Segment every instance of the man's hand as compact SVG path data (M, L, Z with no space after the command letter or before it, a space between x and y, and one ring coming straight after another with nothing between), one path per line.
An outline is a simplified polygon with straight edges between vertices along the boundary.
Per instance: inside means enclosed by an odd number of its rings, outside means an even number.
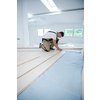
M58 47L58 43L55 42L57 41L53 39L53 43L56 48L60 51L62 51L62 49Z
M62 51L62 49L60 48L57 50Z

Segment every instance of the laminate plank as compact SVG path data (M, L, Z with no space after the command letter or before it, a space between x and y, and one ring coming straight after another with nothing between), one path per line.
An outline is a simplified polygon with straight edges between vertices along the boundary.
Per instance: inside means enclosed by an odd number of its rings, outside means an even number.
M33 82L42 74L52 65L62 56L66 53L64 52L60 52L56 54L56 55L49 59L45 62L40 65L33 70L24 75L17 80L17 95L18 95L24 90Z
M57 51L45 52L39 53L41 54L39 58L37 59L35 59L31 61L26 63L19 66L18 65L17 72L17 79L24 75L38 66L44 62L51 57L59 52L58 49Z
M36 52L32 53L26 53L28 54L24 53L26 55L18 56L17 57L17 66L18 66L24 63L29 61L38 57L40 57L39 53Z

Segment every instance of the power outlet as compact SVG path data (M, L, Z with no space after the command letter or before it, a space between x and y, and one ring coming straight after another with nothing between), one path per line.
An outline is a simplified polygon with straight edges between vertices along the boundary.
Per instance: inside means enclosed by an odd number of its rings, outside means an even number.
M17 40L20 40L20 38L17 38Z

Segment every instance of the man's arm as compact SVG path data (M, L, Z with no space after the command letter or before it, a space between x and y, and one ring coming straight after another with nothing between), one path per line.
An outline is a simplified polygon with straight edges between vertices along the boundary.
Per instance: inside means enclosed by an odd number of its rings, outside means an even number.
M53 39L53 43L56 48L60 51L62 51L62 49L58 47L58 43L57 45L56 40Z

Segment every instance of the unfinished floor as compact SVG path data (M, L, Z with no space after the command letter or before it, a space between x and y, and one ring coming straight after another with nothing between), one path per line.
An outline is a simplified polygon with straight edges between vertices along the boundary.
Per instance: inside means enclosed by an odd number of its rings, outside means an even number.
M82 78L83 60L83 54L82 49L80 50L65 50L65 49L61 52L60 52L57 50L46 52L40 49L19 49L17 55L18 53L17 77L17 99L20 100L82 100Z

